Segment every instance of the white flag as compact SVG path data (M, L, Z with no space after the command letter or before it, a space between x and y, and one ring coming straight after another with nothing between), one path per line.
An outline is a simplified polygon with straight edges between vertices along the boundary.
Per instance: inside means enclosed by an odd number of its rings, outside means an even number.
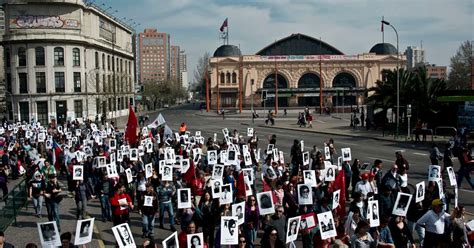
M162 125L166 123L165 119L164 118L161 113L160 113L156 119L150 124L147 126L150 128L157 128L157 127Z

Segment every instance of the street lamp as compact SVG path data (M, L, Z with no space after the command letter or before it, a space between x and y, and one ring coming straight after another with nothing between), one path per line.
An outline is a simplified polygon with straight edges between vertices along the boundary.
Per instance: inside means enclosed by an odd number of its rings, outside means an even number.
M384 20L381 21L383 25L387 25L391 27L394 31L396 35L397 43L397 68L396 66L397 74L397 109L396 130L396 136L397 138L399 134L400 110L400 91L399 72L399 40L398 33L394 26L392 25L388 22Z

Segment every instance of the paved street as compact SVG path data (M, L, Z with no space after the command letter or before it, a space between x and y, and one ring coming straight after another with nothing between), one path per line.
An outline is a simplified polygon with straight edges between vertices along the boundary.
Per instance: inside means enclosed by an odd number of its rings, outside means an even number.
M289 129L299 129L295 124L295 119L291 117L278 119L275 127L265 126L262 117L254 122L244 116L229 116L224 120L220 117L202 114L197 110L193 110L195 106L191 105L168 109L161 112L171 128L176 129L182 121L186 122L189 130L193 132L198 130L202 131L202 136L209 137L215 133L222 139L221 129L227 127L231 132L234 128L246 136L246 128L250 126L255 127L259 138L259 147L266 147L268 137L272 134L277 134L277 146L285 155L285 161L289 161L289 151L294 139L305 139L305 150L310 150L314 144L321 148L324 141L332 137L335 142L336 148L350 147L352 151L352 159L357 158L370 164L376 159L381 159L384 163L385 172L395 160L394 154L396 150L403 150L405 158L410 162L409 181L412 185L427 178L427 172L429 161L427 144L413 144L409 142L396 142L392 140L380 140L358 136L341 136L344 132L335 127L344 125L347 120L343 119L337 119L326 116L320 117L316 116L317 121L313 125L313 131L331 131L334 135L308 132L308 127L302 131ZM39 243L39 238L36 229L37 218L32 216L33 210L30 203L29 208L22 210L22 214L18 219L18 226L10 226L6 232L6 238L18 247L22 247L29 242ZM100 204L98 200L91 200L88 211L91 216L96 218L94 240L88 247L112 247L115 242L111 229L113 223L109 222L104 223L100 221ZM67 198L61 202L61 232L75 232L75 204L73 198ZM474 196L473 191L466 187L468 183L464 182L459 193L459 203L465 205L469 213L474 213ZM135 210L131 217L131 224L135 239L138 245L142 242L141 235L141 224L139 214ZM168 230L160 230L156 222L155 237L159 243L172 233ZM44 213L41 221L47 221L46 214L46 208L43 208ZM121 118L118 122L121 127L127 118ZM459 167L458 159L455 159L455 168ZM157 114L150 114L151 122ZM474 217L470 215L469 219Z

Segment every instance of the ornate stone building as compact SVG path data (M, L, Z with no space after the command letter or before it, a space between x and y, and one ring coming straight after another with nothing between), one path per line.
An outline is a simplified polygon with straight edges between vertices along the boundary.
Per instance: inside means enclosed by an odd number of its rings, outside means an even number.
M241 55L240 51L236 46L224 45L218 48L210 60L211 74L210 79L211 107L217 110L217 106L227 108L248 108L275 105L275 92L278 96L278 106L284 107L303 106L319 106L320 100L320 86L322 82L323 106L331 107L363 104L367 96L366 90L375 85L376 80L383 80L382 69L394 70L397 66L397 54L394 46L387 43L376 44L369 52L356 55L346 55L341 51L326 43L303 34L293 34L269 45L253 55ZM406 60L405 55L400 55L399 67L404 67ZM278 80L275 88L275 76Z

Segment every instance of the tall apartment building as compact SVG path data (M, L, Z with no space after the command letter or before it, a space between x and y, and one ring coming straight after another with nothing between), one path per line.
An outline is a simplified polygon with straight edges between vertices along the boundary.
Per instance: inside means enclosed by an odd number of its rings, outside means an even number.
M181 73L180 72L180 47L172 44L171 49L170 63L171 67L171 75L170 79L179 84L181 83L179 81Z
M181 86L185 88L186 89L188 88L188 84L187 65L187 58L186 54L184 50L182 50L180 51L179 60L180 76L179 82Z
M4 114L7 118L7 110L6 99L7 95L2 93L5 92L5 78L4 57L4 50L3 46L0 46L0 112ZM5 32L5 14L3 5L0 5L0 40L2 39Z
M138 44L139 48L138 55L139 53L139 65L140 83L162 81L164 81L171 78L170 58L171 54L170 47L170 35L162 32L158 32L157 29L148 28L144 30L144 32L140 33L138 38L139 40Z
M447 79L447 66L438 66L434 64L427 64L426 67L428 78L437 79Z
M133 29L92 3L75 0L44 0L40 1L22 0L10 0L5 5L6 30L1 43L5 50L5 58L7 105L9 119L24 121L37 120L44 125L53 119L60 123L68 120L85 118L94 119L96 115L103 115L109 118L128 115L128 105L133 103L134 76Z
M407 69L411 69L417 66L425 63L425 51L421 48L415 47L417 46L408 46L405 52L407 60Z

